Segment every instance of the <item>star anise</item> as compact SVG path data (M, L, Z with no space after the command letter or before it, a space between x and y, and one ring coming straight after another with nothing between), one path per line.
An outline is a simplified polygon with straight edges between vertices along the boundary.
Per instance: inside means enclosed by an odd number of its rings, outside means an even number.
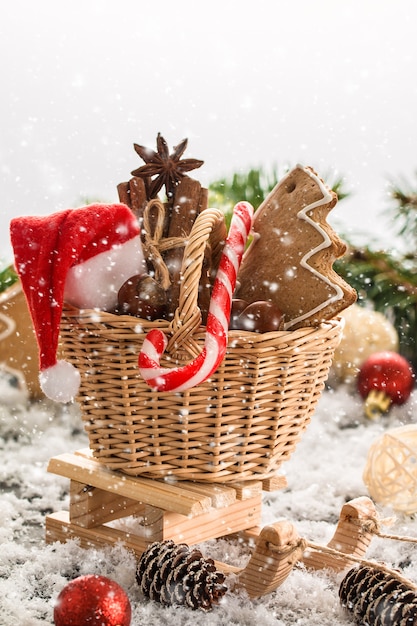
M159 132L156 141L157 145L157 152L138 144L134 144L134 148L137 154L145 161L146 164L131 172L132 176L144 177L149 199L155 197L164 185L168 199L173 196L175 188L187 172L199 167L205 162L195 159L180 159L187 147L188 139L184 139L175 147L170 155L167 143Z

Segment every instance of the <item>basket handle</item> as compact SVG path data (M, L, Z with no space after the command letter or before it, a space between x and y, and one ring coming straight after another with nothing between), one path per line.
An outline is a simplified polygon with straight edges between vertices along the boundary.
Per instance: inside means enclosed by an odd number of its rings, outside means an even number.
M150 331L143 342L141 351L139 355L139 368L143 379L154 389L160 391L185 391L205 381L217 368L221 362L227 349L228 331L232 296L235 288L238 270L243 254L246 241L252 226L253 208L248 202L241 202L234 207L230 230L222 254L212 291L206 329L204 346L202 350L192 361L181 367L167 368L160 367L160 358L166 349L168 342L166 335L159 329L155 328ZM190 299L196 298L198 294L195 289L190 291ZM204 254L204 250L196 250L195 258L199 258L200 254ZM188 271L188 265L186 260L184 272ZM188 284L194 284L190 280Z
M184 249L181 271L181 282L179 296L179 303L169 327L169 333L170 337L167 347L168 352L174 351L186 344L187 349L192 356L196 356L199 351L198 345L193 339L194 332L201 327L201 314L198 304L199 287L206 246L209 240L216 240L216 236L221 229L223 238L224 213L218 209L208 208L198 215L194 223L188 240Z

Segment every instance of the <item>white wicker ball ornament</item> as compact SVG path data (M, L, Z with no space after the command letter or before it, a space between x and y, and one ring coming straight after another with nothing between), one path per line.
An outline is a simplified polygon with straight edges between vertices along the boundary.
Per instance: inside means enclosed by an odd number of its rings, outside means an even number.
M383 351L397 351L399 343L397 331L391 323L382 313L354 304L340 314L345 321L345 324L340 345L335 349L331 373L340 382L350 383L354 381L363 362L373 353Z
M390 506L395 510L407 514L417 513L417 425L412 424L389 430L374 441L369 450L363 478L372 499L379 504Z

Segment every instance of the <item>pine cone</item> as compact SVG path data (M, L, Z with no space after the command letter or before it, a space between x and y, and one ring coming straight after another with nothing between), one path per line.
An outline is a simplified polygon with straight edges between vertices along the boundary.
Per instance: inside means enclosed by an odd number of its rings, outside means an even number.
M342 581L339 590L339 597L342 605L352 613L356 624L360 625L385 626L412 626L417 624L417 587L394 571L390 572L383 569L373 568L369 566L361 566L350 570Z
M136 579L142 592L146 597L166 605L184 605L196 609L210 610L228 590L224 584L225 577L222 572L217 571L213 559L205 559L200 551L196 549L190 549L187 544L176 544L171 540L152 543L142 555L139 561L136 574Z

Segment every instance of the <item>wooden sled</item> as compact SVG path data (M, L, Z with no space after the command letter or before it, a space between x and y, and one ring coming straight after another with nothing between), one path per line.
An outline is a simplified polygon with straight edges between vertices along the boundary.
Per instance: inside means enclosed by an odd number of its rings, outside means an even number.
M278 588L288 576L296 563L302 561L309 568L344 569L352 564L348 557L363 557L372 538L370 522L376 521L376 513L372 502L366 496L344 504L334 536L327 546L335 549L335 554L323 553L299 536L291 522L283 520L261 529L262 492L281 489L287 485L284 476L264 481L253 481L224 485L183 481L171 483L167 481L133 477L108 469L92 457L89 449L55 457L50 460L48 471L70 479L70 509L46 516L46 542L53 542L77 538L82 547L102 547L121 542L139 558L151 542L168 539L191 545L215 538L230 536L238 533L245 538L255 540L255 546L246 567L239 568L216 560L217 568L227 574L233 574L237 585L244 587L251 598L262 596Z

